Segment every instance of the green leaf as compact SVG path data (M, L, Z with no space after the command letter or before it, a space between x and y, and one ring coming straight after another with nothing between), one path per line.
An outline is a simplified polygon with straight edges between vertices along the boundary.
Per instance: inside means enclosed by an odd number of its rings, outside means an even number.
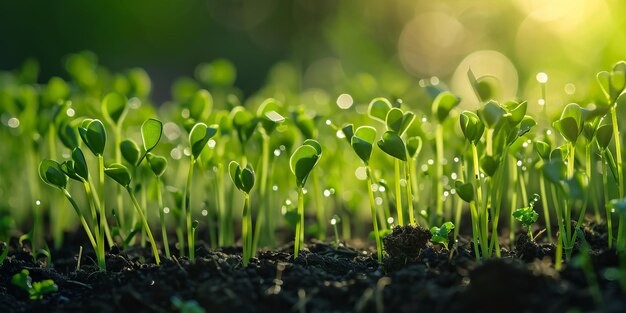
M296 149L292 155L290 159L290 168L292 172L296 177L296 180L298 187L302 187L306 182L308 176L321 157L321 155L315 147L308 144L304 144Z
M241 181L242 191L248 194L249 194L253 187L255 182L255 174L251 164L248 164L241 172L240 176Z
M559 185L561 181L565 178L566 174L566 168L563 160L559 159L553 159L546 162L543 167L543 171L545 176L548 180L554 184Z
M193 157L197 159L200 154L205 147L210 138L216 134L217 130L217 125L213 125L210 127L203 123L197 123L192 129L189 135L189 142L192 149L192 153Z
M241 167L238 162L232 160L229 164L229 174L234 184L239 190L243 190L244 187L243 187L241 179Z
M285 117L279 113L282 109L282 104L273 98L269 98L262 102L257 112L257 115L261 121L261 125L268 135L272 133L275 129L279 123L285 122Z
M613 126L609 116L607 115L601 119L597 128L594 135L597 144L600 150L604 150L607 149L613 137Z
M485 155L481 157L479 162L481 170L489 177L493 177L498 167L499 163L493 156L487 155Z
M475 76L472 70L468 69L467 75L473 90L475 94L480 102L484 102L492 98L495 90L495 86L489 82L486 78L489 77L482 77L478 79Z
M104 150L106 142L106 131L104 126L100 120L96 119L85 119L81 125L78 129L82 140L88 147L93 154L97 156L103 155Z
M76 129L72 126L72 122L68 119L64 119L60 124L57 129L57 134L64 146L71 150L78 146L78 138Z
M407 154L405 145L400 136L396 132L388 131L383 134L382 139L378 141L378 145L381 150L391 156L400 160L404 161L408 160L406 154Z
M368 107L368 115L372 118L377 120L383 123L386 123L387 114L392 108L392 106L388 99L382 98L374 98L370 103Z
M187 104L187 108L189 111L189 117L196 121L203 121L207 119L209 115L213 105L213 99L211 95L207 90L201 89L202 90L197 90L189 100Z
M234 108L231 112L233 126L237 131L237 135L239 139L242 144L247 142L251 137L255 130L258 123L258 119L243 107L239 106Z
M415 137L411 137L407 138L406 148L407 150L407 154L408 154L410 158L415 159L418 154L420 153L422 146L422 138L418 136L413 136Z
M519 103L515 101L506 101L503 106L510 115L508 115L508 120L513 124L511 125L516 125L520 123L525 116L527 109L527 102L525 101Z
M543 160L547 160L549 158L551 149L550 145L548 143L541 141L536 141L535 140L534 145L535 150Z
M351 145L353 149L359 158L366 164L368 164L370 159L374 141L376 136L376 129L372 127L368 126L360 126L355 132L351 139Z
M515 210L512 214L515 219L521 223L524 227L529 228L537 221L539 215L538 214L534 209L534 208L529 206L529 207L520 208Z
M605 71L600 71L596 76L596 78L603 92L607 99L611 99L611 89L612 91L610 80L611 80L611 76L609 72Z
M43 295L54 292L58 292L58 287L53 280L49 279L45 280L44 280L37 282L35 282L32 284L34 292L30 295L30 299L43 299Z
M89 179L89 175L87 162L82 151L79 147L75 147L77 148L74 148L71 155L73 162L74 162L73 167L75 173L86 181Z
M388 130L393 132L400 133L400 129L402 125L403 113L401 109L397 108L393 108L388 111L386 118L386 125Z
M155 155L151 153L148 153L147 158L149 164L151 169L156 176L159 177L163 175L167 167L168 162L166 158L161 156Z
M117 163L111 163L108 167L104 169L105 174L111 178L123 187L127 188L130 184L131 180L130 172L124 165Z
M464 183L460 181L455 181L455 189L460 198L469 203L470 202L474 200L474 189L472 184L470 183Z
M102 112L105 118L113 125L117 125L121 124L128 110L127 101L126 97L116 92L111 92L106 95L102 101Z
M81 182L83 182L82 178L76 174L75 166L75 162L72 160L67 160L59 165L62 172L71 179Z
M478 116L478 115L470 111L463 111L460 116L460 123L461 129L466 139L467 140L476 144L478 143L483 135L485 126L484 125Z
M568 141L573 143L576 142L578 137L580 133L575 119L571 117L566 118L555 121L553 125L558 132Z
M460 103L460 98L448 91L443 92L439 93L432 103L432 114L437 118L440 123L444 121L448 116L450 111Z
M158 120L153 118L149 118L142 124L141 128L141 132L143 143L144 148L146 152L150 152L157 145L161 138L162 134L163 126L162 122Z
M448 236L451 230L455 227L453 223L449 221L444 223L441 227L433 226L430 230L431 236L432 234L431 241L437 243L444 245L444 246L447 250L448 248L449 241Z
M43 181L49 185L62 189L66 188L68 178L63 172L60 167L59 163L52 160L46 159L41 161L39 167L39 173L40 177Z
M141 154L140 150L137 144L131 139L126 139L120 143L120 150L123 157L127 162L133 166L138 166L138 162L140 158Z
M478 110L478 115L488 129L494 129L502 119L507 113L504 109L497 104L498 103L490 99L484 106L484 107Z
M342 131L344 135L346 140L350 143L352 142L352 138L354 135L354 125L352 124L348 124L343 127L342 127L341 131Z

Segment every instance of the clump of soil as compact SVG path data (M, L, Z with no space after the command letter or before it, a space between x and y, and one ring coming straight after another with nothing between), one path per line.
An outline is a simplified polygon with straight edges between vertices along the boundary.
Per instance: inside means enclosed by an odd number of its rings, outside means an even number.
M384 259L384 264L385 270L390 271L396 270L407 264L414 263L418 261L422 255L423 251L430 245L431 234L428 230L420 226L398 226L393 228L392 233L383 238L383 244L386 255Z

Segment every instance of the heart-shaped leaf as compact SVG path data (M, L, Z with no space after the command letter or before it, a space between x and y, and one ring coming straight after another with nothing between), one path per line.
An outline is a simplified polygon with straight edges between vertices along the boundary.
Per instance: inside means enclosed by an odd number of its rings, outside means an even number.
M282 123L286 118L279 113L282 109L282 104L275 99L269 98L262 102L257 112L257 115L261 121L261 125L267 134L271 134L275 129L279 123Z
M535 150L538 154L543 160L547 160L549 158L551 149L550 145L548 143L541 141L536 141L535 140L534 145Z
M113 163L104 169L105 174L111 178L123 187L127 188L130 184L131 180L130 172L124 165L117 163Z
M99 156L103 154L106 142L106 131L104 126L100 120L96 119L86 119L81 125L78 130L82 140L86 144L93 154Z
M86 160L82 151L79 147L77 147L73 149L72 154L72 159L74 163L73 167L76 174L86 181L89 179L88 165L87 164Z
M59 138L65 147L69 149L73 149L78 146L78 138L76 129L73 127L72 122L68 119L64 119L60 124L57 129L57 133Z
M611 99L611 84L610 79L611 81L611 75L609 72L605 71L600 71L596 76L596 78L603 92L607 99Z
M497 102L490 100L484 106L484 107L478 110L478 115L488 129L493 129L497 126L500 121L507 113L503 108L499 106Z
M126 97L116 92L111 92L106 95L102 101L102 112L104 116L111 124L116 125L121 124L127 112L128 106Z
M432 103L432 113L437 119L440 123L444 121L448 116L450 111L460 103L460 98L448 91L443 92L439 93Z
M370 159L374 141L376 136L376 129L372 127L368 126L360 126L355 132L351 139L351 145L353 149L359 158L366 164L368 164Z
M607 149L613 137L613 126L609 116L604 116L600 121L598 126L595 132L594 137L599 149L603 150Z
M60 168L63 173L69 178L79 182L84 182L83 178L82 178L76 173L75 166L75 162L72 160L68 160L60 164Z
M189 117L195 121L203 121L207 119L209 115L213 105L213 100L211 94L207 90L201 89L202 90L197 90L194 94L189 100L186 106L189 111Z
M476 144L479 142L484 132L484 125L480 119L477 114L469 111L463 111L460 116L460 123L461 129L466 139L467 140Z
M470 183L464 183L460 181L455 181L455 189L460 198L469 203L470 202L474 200L474 189L472 184Z
M161 138L162 134L163 126L162 122L158 120L153 118L149 118L142 124L141 128L141 132L143 144L144 148L146 152L150 152L157 145Z
M62 189L66 188L68 178L63 172L60 167L59 163L52 160L46 159L41 161L39 167L39 173L40 177L43 181L49 185Z
M387 114L392 108L391 102L385 98L374 98L370 103L368 107L368 115L372 118L377 120L383 123L386 123Z
M166 158L161 156L155 155L151 153L148 153L147 158L149 164L151 169L156 176L159 177L163 175L167 167L168 162Z
M242 190L243 186L241 180L241 167L238 162L232 160L229 164L229 174L234 184L237 188L237 189Z
M123 157L127 162L133 166L138 166L137 164L140 158L140 154L141 154L140 150L137 144L131 139L126 139L120 143L120 150Z
M239 106L234 108L231 112L233 127L237 130L237 134L239 139L241 143L246 143L251 137L255 130L258 123L258 119L251 113L247 111L244 107Z
M415 137L409 137L406 144L407 154L408 154L410 158L415 159L418 154L420 153L422 146L422 141L421 137L417 136L413 136Z
M200 154L205 147L209 139L215 135L217 131L217 125L208 126L203 123L197 123L192 129L189 135L189 142L192 149L192 155L196 160Z
M344 135L345 139L350 143L352 142L352 138L354 135L354 128L353 124L348 124L343 127L342 128L341 130Z
M380 149L389 155L400 160L405 161L407 160L406 154L406 150L405 145L400 136L396 132L388 131L383 134L382 139L378 141L378 145Z
M308 176L321 157L321 153L318 153L318 147L308 144L304 144L296 149L292 155L290 159L290 168L292 172L296 177L297 186L302 187L306 182Z
M485 155L481 157L479 162L481 170L489 177L493 177L498 167L499 163L493 156L487 155Z
M495 86L490 82L489 78L493 78L488 76L484 76L477 79L471 69L468 69L467 75L473 90L477 97L480 102L485 102L492 98L495 90Z
M386 125L388 130L393 132L400 133L400 129L402 124L403 114L401 109L397 108L392 108L392 109L388 111L386 118Z
M525 101L519 103L515 101L507 101L503 106L510 115L508 115L508 120L512 125L516 125L520 123L524 117L527 111L527 102Z
M255 174L251 164L247 164L246 168L242 169L241 172L240 177L241 181L242 191L248 194L249 194L253 187L255 182Z

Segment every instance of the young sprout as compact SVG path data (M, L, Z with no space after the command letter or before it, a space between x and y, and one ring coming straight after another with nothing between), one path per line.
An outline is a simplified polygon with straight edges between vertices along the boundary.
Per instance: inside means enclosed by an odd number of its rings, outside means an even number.
M154 239L146 218L143 211L140 206L136 198L130 185L131 181L130 171L124 165L117 163L111 163L104 171L109 177L126 189L137 212L143 224L143 228L144 228L147 234L150 241L157 265L160 264L160 259L156 243Z
M158 208L159 215L162 233L162 237L165 253L167 258L170 258L170 252L165 221L165 216L163 199L162 195L161 178L165 171L167 167L167 159L161 156L158 156L151 153L147 153L147 159L150 167L156 178L156 189Z
M128 111L128 101L125 96L116 92L111 92L104 97L102 101L102 105L101 109L106 121L110 124L114 131L115 161L116 163L121 163L121 146L122 138L121 140L122 125ZM120 227L125 224L124 217L125 219L123 200L120 186L117 187L117 209L121 224Z
M12 284L22 289L28 293L31 300L39 300L43 299L43 296L49 293L58 292L58 287L53 280L49 279L36 282L33 282L31 277L29 276L29 272L27 269L23 269L21 272L16 274L12 276L11 281Z
M382 251L383 249L381 241L381 237L379 232L376 208L376 203L374 198L372 171L369 163L376 135L376 131L373 127L367 126L361 126L354 131L354 135L350 137L352 148L366 167L367 173L367 187L370 203L372 222L377 251L377 259L379 264L382 263ZM387 141L384 146L388 149L390 145L390 141ZM401 147L399 148L404 149L402 141L400 140ZM397 153L396 149L388 151L393 151L393 153ZM402 155L406 155L402 149Z
M436 154L435 161L436 171L432 181L436 188L435 199L436 199L435 214L431 214L431 223L434 222L439 223L443 217L443 200L444 186L442 181L443 177L444 142L443 131L443 124L450 114L450 111L460 103L460 98L447 91L445 91L438 94L433 101L431 108L433 117L437 122L435 126L435 146Z
M189 258L192 263L195 259L195 247L194 238L192 234L192 230L191 207L190 203L191 197L191 188L193 173L193 167L202 151L207 145L208 141L217 133L217 125L208 126L203 123L197 123L192 129L189 134L189 143L191 150L189 169L184 194L182 208L184 214L181 214L181 219L185 219L186 223L181 220L181 226L186 224L187 230L187 236L189 252ZM184 255L182 251L184 251L184 243L181 243L181 255Z
M106 265L104 253L104 242L94 239L92 232L76 202L67 190L68 177L62 169L60 164L52 160L43 160L39 166L39 173L40 177L45 183L62 191L65 196L71 204L79 218L80 221L96 254L97 262L101 270L106 270ZM82 166L74 166L71 168L78 168L78 172L86 176L86 168L83 170ZM72 169L72 172L76 173L76 171ZM76 176L71 176L78 177L77 173Z
M304 194L303 189L308 177L318 162L322 155L322 148L319 142L312 139L308 139L303 142L303 144L295 150L290 159L290 170L295 175L298 195L298 208L297 212L299 219L296 225L296 230L294 246L294 258L297 258L300 250L304 244Z
M234 185L245 195L242 220L242 235L243 257L243 265L247 267L250 259L254 255L253 248L253 238L252 219L250 209L250 194L255 182L255 174L253 168L249 163L244 169L235 161L231 161L229 165L229 173Z
M512 214L515 219L521 223L523 227L527 228L528 236L532 242L534 240L532 229L532 224L536 222L538 218L538 213L534 209L536 202L539 201L540 197L538 194L534 194L529 203L529 207L520 208L516 209Z
M539 174L539 185L543 210L544 214L544 220L548 238L548 242L552 242L551 221L547 196L547 192L544 175ZM535 151L539 154L540 160L537 164L537 169L541 172L545 163L548 162L551 149L550 145L548 143L540 141L534 141L534 147Z
M450 231L455 228L455 225L451 222L449 221L444 223L441 227L433 226L430 230L430 232L432 236L431 241L437 243L441 244L448 250L449 239L448 239Z
M609 185L608 180L609 176L608 172L607 165L613 165L611 161L613 158L610 150L608 147L613 136L613 127L607 115L600 119L599 126L595 129L594 138L600 153L600 159L602 166L603 189L607 227L608 247L612 249L613 243L612 211L606 203L610 203ZM615 166L611 166L612 172L613 174Z

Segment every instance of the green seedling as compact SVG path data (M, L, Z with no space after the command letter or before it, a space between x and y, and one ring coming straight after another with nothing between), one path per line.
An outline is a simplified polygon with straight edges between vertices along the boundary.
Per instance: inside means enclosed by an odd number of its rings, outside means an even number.
M522 226L526 228L530 239L533 242L534 238L532 230L532 226L537 220L539 215L534 209L535 204L539 201L540 197L538 194L534 194L532 198L529 203L529 207L520 208L516 209L512 214L514 218L522 224Z
M341 219L336 213L330 221L331 226L333 227L334 237L334 243L336 248L339 247L340 242L338 228L337 224L340 223L341 223Z
M373 127L367 126L361 126L354 131L353 136L350 137L351 145L357 155L366 167L367 173L367 187L370 203L373 231L375 239L377 251L377 259L379 264L382 263L382 251L383 249L378 225L376 205L374 196L372 172L369 162L373 148L373 144L376 138L376 131ZM388 149L389 142L385 145ZM403 149L402 151L403 155L406 155ZM402 145L400 148L405 149Z
M250 209L250 194L255 182L255 174L253 168L249 163L244 169L235 161L231 161L229 165L229 172L231 179L238 190L239 189L245 195L242 220L242 234L243 256L243 265L247 267L250 259L254 256L253 245L253 238L252 219Z
M608 147L612 138L614 129L607 115L600 119L599 126L595 129L594 138L600 153L600 161L602 165L602 172L603 190L607 228L608 247L613 248L613 234L612 213L607 203L610 203L609 183L608 181L609 177L608 170L609 164L614 164L610 161L613 160L611 152ZM611 166L612 170L616 166Z
M205 123L197 123L191 130L189 134L189 144L191 148L191 151L187 181L185 188L182 207L184 214L181 215L181 225L186 225L188 246L189 250L189 258L192 263L195 259L195 244L192 234L191 203L191 188L194 164L195 164L202 151L207 145L208 141L217 133L218 125L207 126ZM181 255L183 255L184 248L184 243L179 243L181 246Z
M156 189L158 208L159 215L161 227L163 244L165 252L167 258L170 258L170 252L165 221L164 203L162 193L162 185L161 178L165 172L168 164L167 159L161 156L155 155L151 153L147 153L147 159L149 164L152 171L155 176L156 182Z
M430 232L432 236L431 241L435 243L441 244L448 250L449 239L449 234L455 227L455 226L452 222L448 221L449 222L446 222L440 227L435 226L431 227Z
M322 148L319 142L312 139L308 139L303 142L303 144L294 151L289 161L291 173L295 176L298 195L298 207L297 211L299 219L296 225L294 248L294 258L297 258L299 251L303 248L304 244L304 187L309 176L322 155Z
M150 241L155 258L156 264L160 264L160 259L157 246L149 226L143 210L140 206L130 185L131 183L131 176L129 170L124 165L117 163L111 163L104 171L108 176L120 185L125 189L126 189L137 212L143 224L143 228L144 228L147 234Z
M31 277L29 275L29 270L24 269L19 273L13 275L11 279L11 283L27 292L30 300L39 300L43 299L44 295L58 291L58 287L52 279L49 279L36 282L33 282Z

